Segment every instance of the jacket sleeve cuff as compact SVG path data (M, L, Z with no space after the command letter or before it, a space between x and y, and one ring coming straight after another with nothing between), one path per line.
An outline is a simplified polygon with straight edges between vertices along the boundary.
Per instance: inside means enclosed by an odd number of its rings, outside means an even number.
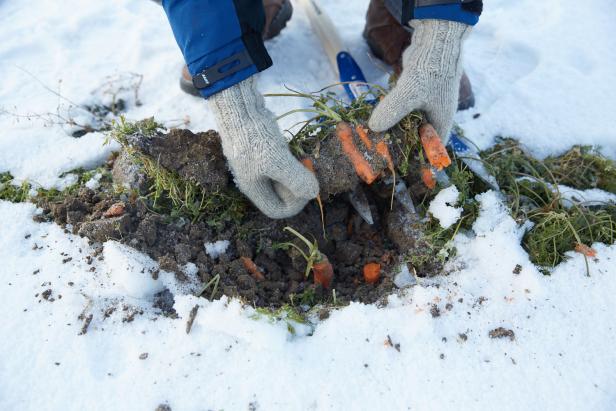
M187 62L189 72L193 77L199 76L207 70L218 65L222 61L238 54L247 53L249 61L249 64L245 67L236 71L233 62L227 66L218 67L223 76L226 71L232 73L221 78L211 84L199 89L200 93L205 99L242 81L257 73L266 69L272 65L271 59L264 46L263 41L260 35L256 33L250 33L236 39L222 47L192 61Z
M413 19L438 19L458 22L473 26L477 24L479 20L479 14L465 10L461 4L443 4L439 5L434 5L414 8Z

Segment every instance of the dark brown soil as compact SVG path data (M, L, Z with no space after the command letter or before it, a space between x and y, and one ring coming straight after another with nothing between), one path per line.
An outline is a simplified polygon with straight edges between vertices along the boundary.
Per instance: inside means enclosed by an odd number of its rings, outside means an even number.
M394 290L393 280L403 259L403 251L419 248L417 240L421 233L398 206L390 207L391 185L378 182L365 188L375 219L374 226L366 224L347 201L345 194L333 195L324 203L324 227L318 205L314 200L297 216L283 220L271 220L250 206L240 223L226 222L211 227L204 221L192 222L185 218L173 218L153 212L146 198L116 194L112 191L82 189L76 194L54 203L39 202L44 212L40 218L56 221L98 244L112 238L127 244L157 260L162 269L175 272L179 280L185 279L182 268L188 263L194 263L204 284L216 277L220 278L215 298L225 295L239 297L258 307L279 307L286 304L312 306L320 302L342 304L352 301L375 303ZM215 189L227 186L231 181L212 132L195 134L184 130L174 130L142 145L142 151L156 158L166 167ZM327 290L314 284L312 276L305 277L306 262L295 250L279 248L280 243L292 241L303 247L293 236L283 230L288 225L308 238L317 240L320 251L328 256L335 273L331 288ZM364 282L362 271L364 264L378 261L382 268L380 279L375 285ZM204 244L226 239L231 243L224 254L214 259L206 253ZM261 280L255 279L245 267L242 257L251 258L265 277ZM124 202L124 214L108 218L103 215L113 204ZM204 293L204 297L211 298L211 288ZM335 152L335 148L325 146L324 151ZM318 161L317 172L325 169ZM417 273L423 276L432 273Z
M189 130L171 129L168 134L163 134L149 138L131 138L130 142L143 153L155 160L164 168L177 172L182 178L196 181L203 187L211 191L227 187L229 180L229 175L223 155L220 139L215 131L194 134Z

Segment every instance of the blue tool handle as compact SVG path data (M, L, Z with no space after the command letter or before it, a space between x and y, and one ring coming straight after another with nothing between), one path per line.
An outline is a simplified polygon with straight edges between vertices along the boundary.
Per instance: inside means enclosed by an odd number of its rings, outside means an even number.
M337 56L338 69L340 74L340 81L344 83L344 87L351 101L355 100L360 97L360 96L370 92L370 87L366 83L365 77L358 64L348 52L342 51ZM369 102L375 98L368 98Z
M464 154L470 152L471 152L471 148L464 142L462 141L455 131L452 130L450 137L449 144L455 153L460 154Z

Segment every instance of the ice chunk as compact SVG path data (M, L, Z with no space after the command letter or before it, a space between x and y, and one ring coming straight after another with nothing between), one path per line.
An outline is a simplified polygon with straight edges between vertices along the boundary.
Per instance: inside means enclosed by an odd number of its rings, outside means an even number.
M415 285L417 283L415 278L410 272L406 264L402 264L399 272L394 278L394 284L399 288L403 288Z

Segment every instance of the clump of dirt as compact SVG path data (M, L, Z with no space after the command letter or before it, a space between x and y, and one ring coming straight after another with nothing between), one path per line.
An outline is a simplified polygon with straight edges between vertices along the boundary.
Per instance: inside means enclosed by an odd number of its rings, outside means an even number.
M166 169L175 171L182 179L195 181L208 191L214 191L226 187L229 180L229 176L222 150L220 138L216 132L211 130L207 132L193 134L190 130L180 129L172 129L166 134L159 132L152 135L135 134L128 137L128 142L133 145L135 149L155 160L158 164Z
M489 332L489 337L493 339L509 338L512 342L515 338L515 334L513 330L504 328L505 327L499 327L495 329L494 329Z
M323 203L323 215L316 201L310 202L298 216L283 220L271 220L246 202L240 218L214 218L204 214L197 218L189 218L181 213L157 211L156 199L149 195L156 185L156 176L141 173L122 178L116 163L113 174L116 184L125 185L131 180L140 185L125 193L104 186L94 191L84 187L77 192L60 199L39 198L39 204L45 212L37 218L52 220L97 243L115 239L147 254L159 262L161 269L175 272L180 281L185 279L185 265L194 263L204 284L217 284L202 290L203 297L236 296L257 307L311 307L320 303L340 305L353 301L373 303L381 300L395 289L393 279L405 262L406 252L421 249L419 218L410 223L403 209L396 204L391 208L392 184L381 179L368 186L359 181L351 163L344 163L341 148L332 143L323 145L314 159L318 176L328 175L327 197ZM231 182L222 154L218 134L212 131L195 134L187 130L173 130L168 132L131 133L126 138L125 152L115 158L115 162L142 156L155 160L164 172L176 173L200 189L204 200L208 201L210 195L224 191L239 194ZM304 245L283 229L289 226L316 243L321 253L326 254L334 268L334 278L329 290L315 283L311 275L306 277L306 260L293 247L284 247L282 243L295 242L299 247ZM366 224L348 202L347 192L360 184L365 189L375 221L373 225ZM373 284L365 282L362 272L365 264L377 262L381 268L379 280ZM227 239L231 243L222 255L207 254L205 244ZM376 158L369 162L380 176L389 167L386 159ZM264 277L256 276L246 266L246 261L253 261ZM421 276L433 275L441 268L436 266L417 273ZM332 157L341 163L340 167L324 166L333 162ZM342 178L341 173L347 176L347 183L335 186ZM383 136L375 135L375 143L382 140ZM162 306L167 307L166 299L161 299ZM148 182L144 193L143 181ZM139 130L140 126L129 129Z

